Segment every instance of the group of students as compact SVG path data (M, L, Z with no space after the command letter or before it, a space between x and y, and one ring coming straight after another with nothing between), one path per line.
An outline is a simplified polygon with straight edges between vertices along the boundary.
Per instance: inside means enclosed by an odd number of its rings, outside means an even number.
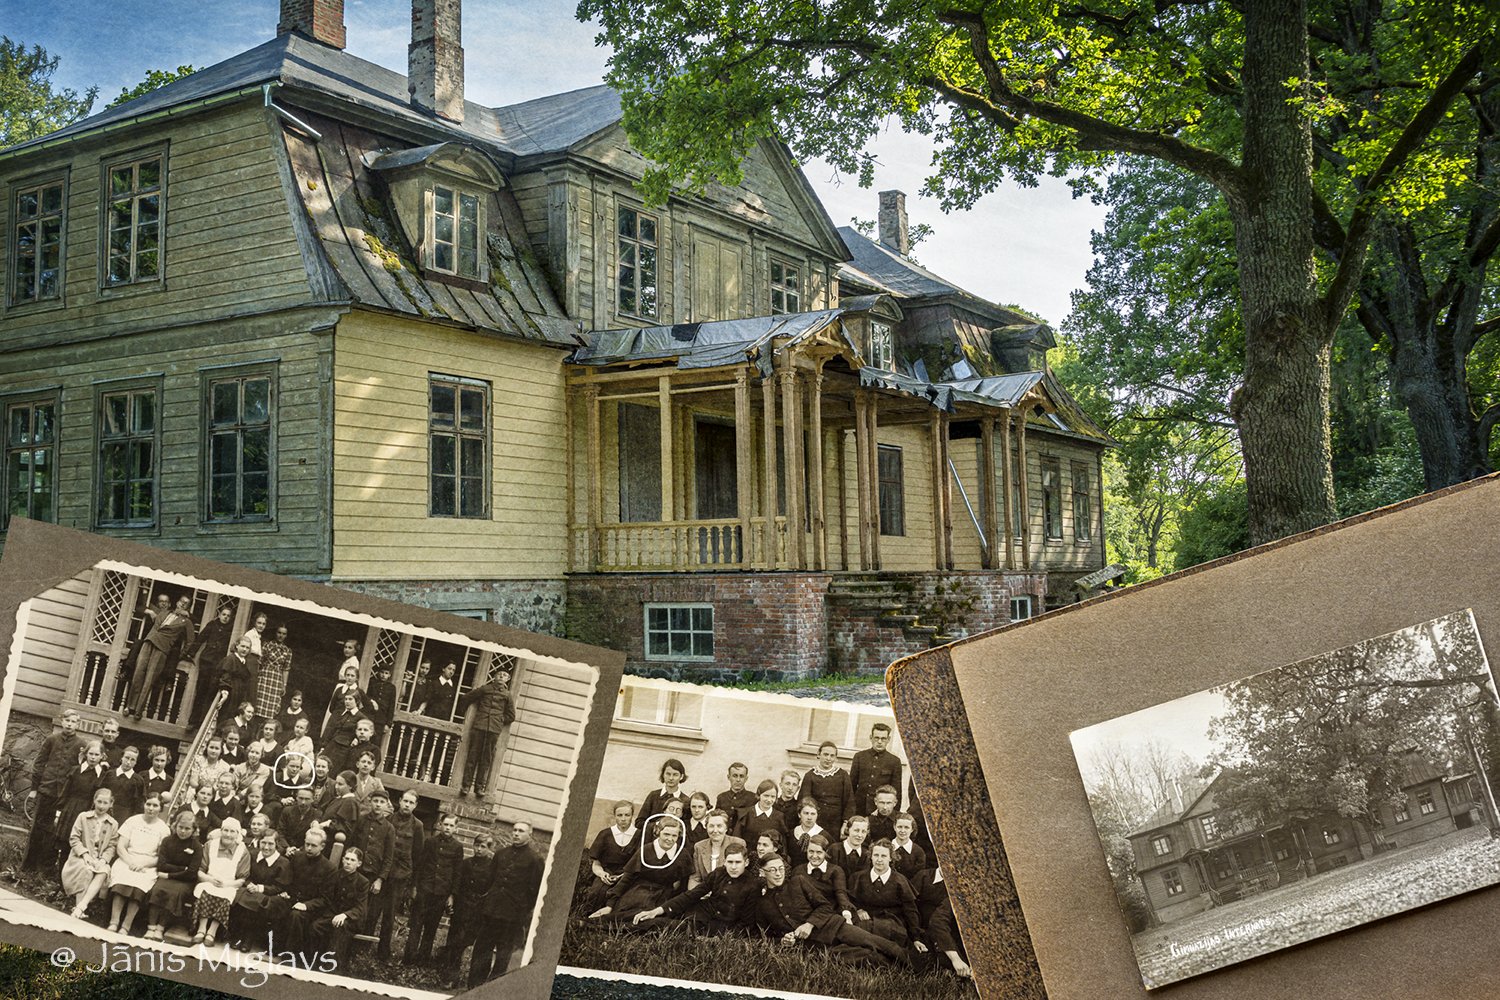
M453 915L440 963L450 976L459 977L464 954L472 945L468 981L473 985L504 972L513 950L521 944L541 884L542 860L532 845L530 824L514 823L498 851L493 835L479 833L473 855L466 858L454 815L443 816L430 834L415 815L419 796L408 789L394 805L377 772L377 724L359 709L358 685L350 677L341 683L345 712L328 718L321 730L321 751L312 742L300 692L293 692L276 718L256 723L254 703L245 700L192 760L182 761L189 804L171 814L176 755L165 746L150 746L144 770L137 747L120 744L120 721L107 718L97 739L79 736L80 713L67 709L39 751L32 771L37 807L24 866L57 872L78 919L103 895L110 899L107 930L128 933L146 910L145 940L165 940L168 927L186 924L191 942L212 946L221 939L243 948L299 957L311 967L315 956L326 955L334 968L345 967L354 934L368 932L377 938L377 958L389 958L397 912L410 906L404 963L434 964L434 938L451 904Z
M637 932L684 922L700 935L759 933L793 944L825 947L839 959L855 964L927 966L936 955L959 976L969 975L940 866L920 827L913 789L910 813L899 810L902 762L887 750L891 729L881 722L872 730L871 747L856 754L849 771L838 765L838 746L826 741L819 747L817 766L806 772L784 770L777 781L765 779L750 793L746 765L736 762L727 769L729 788L714 797L682 788L688 774L680 759L667 759L660 768L661 787L648 792L638 812L631 801L616 802L612 824L599 832L589 851L589 878L574 911Z

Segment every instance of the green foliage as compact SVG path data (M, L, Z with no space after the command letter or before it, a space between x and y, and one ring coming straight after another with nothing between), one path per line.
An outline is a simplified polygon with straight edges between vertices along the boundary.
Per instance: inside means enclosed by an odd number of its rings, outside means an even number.
M1244 483L1224 483L1208 492L1179 514L1179 533L1174 552L1174 569L1182 569L1238 552L1249 547L1248 502Z
M170 83L196 72L192 65L181 65L174 70L150 69L142 81L133 87L123 88L120 94L106 106L106 109L115 107L154 91Z
M915 223L908 226L908 252L905 257L915 263L919 263L914 254L915 248L934 234L934 227L927 223ZM878 241L877 223L871 220L855 218L851 218L850 226L862 235L869 239Z
M0 39L0 148L24 142L62 128L87 116L97 95L97 88L91 88L81 95L71 88L53 89L51 78L60 61L38 45L28 47L3 35Z

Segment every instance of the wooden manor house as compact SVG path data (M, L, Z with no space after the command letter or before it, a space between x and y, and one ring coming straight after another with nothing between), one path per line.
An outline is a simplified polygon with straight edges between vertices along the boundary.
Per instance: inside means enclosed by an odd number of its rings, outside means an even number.
M877 668L942 634L992 627L1070 600L1105 568L1100 457L1109 440L1047 368L1053 333L1037 319L963 291L910 259L903 196L881 194L878 240L834 225L784 145L763 141L744 164L744 182L645 204L634 186L647 164L624 137L618 94L600 86L493 109L464 100L459 0L415 0L406 77L346 53L342 0L283 0L275 39L52 134L0 151L4 284L0 323L0 406L4 410L3 516L45 520L624 649L633 671L663 676L806 676L832 669Z
M1221 771L1206 779L1175 782L1157 811L1128 837L1140 879L1156 924L1171 923L1217 906L1373 857L1377 853L1413 845L1487 822L1473 773L1454 775L1413 754L1404 762L1397 784L1405 800L1400 805L1382 805L1366 822L1357 822L1332 811L1306 819L1249 817L1224 806L1217 796L1234 778L1233 772Z

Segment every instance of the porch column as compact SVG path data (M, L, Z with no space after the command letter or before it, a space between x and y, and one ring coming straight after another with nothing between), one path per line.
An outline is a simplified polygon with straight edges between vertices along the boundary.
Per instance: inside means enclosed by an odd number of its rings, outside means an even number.
M748 370L742 369L736 374L735 391L735 435L737 456L736 483L737 512L740 522L738 564L745 569L750 568L751 542L751 523L753 480L753 439Z
M932 501L934 567L939 570L945 569L946 555L944 541L945 516L943 498L947 471L943 461L942 435L944 431L941 412L934 408L929 415Z
M861 571L873 569L873 556L870 525L871 507L871 498L869 494L869 427L867 415L869 405L865 390L856 389L854 399L856 475L856 496L858 512L859 567Z
M991 570L996 569L999 538L997 495L998 483L995 473L994 439L995 417L988 416L981 419L981 447L979 476L984 488L984 508L982 514L982 521L985 545L982 550L982 567Z
M810 375L811 391L808 395L809 427L807 438L810 447L807 459L811 505L812 547L810 568L825 571L828 567L823 476L823 463L824 445L821 413L823 376L821 366Z
M954 568L953 528L953 477L951 471L950 416L945 413L940 416L939 442L941 454L940 474L941 488L939 492L942 514L942 536L944 555L944 568L950 570Z
M1003 569L1012 571L1015 567L1014 537L1015 533L1015 513L1013 509L1013 477L1014 465L1011 455L1011 415L1008 410L1001 423L1001 475L999 485L1003 507L1003 522L1004 546Z
M1026 423L1024 410L1016 415L1018 448L1018 469L1020 497L1021 557L1022 570L1031 569L1030 552L1030 510L1028 488L1029 474L1026 444Z
M878 406L878 394L872 390L869 394L867 413L868 425L867 442L869 450L868 463L870 481L867 487L871 505L871 524L870 528L872 557L870 569L877 570L881 569L879 499L878 428L877 412Z
M790 568L801 569L806 566L806 541L804 509L804 464L802 460L802 443L798 375L789 357L785 357L787 365L781 372L784 453L786 466L786 512L788 532L788 563Z
M777 481L778 474L776 440L776 399L774 373L763 378L762 385L764 474L762 511L764 520L763 541L763 568L772 569L777 568L779 562L777 548L776 523L778 494Z
M598 385L589 385L584 390L586 409L587 482L588 486L586 544L586 572L597 572L600 554L600 525L602 521L602 456L600 391Z
M673 413L671 403L669 375L662 375L658 381L660 468L661 496L660 517L663 522L675 520L675 478ZM670 538L669 545L672 564L677 567L679 561L678 541L676 531L669 529Z

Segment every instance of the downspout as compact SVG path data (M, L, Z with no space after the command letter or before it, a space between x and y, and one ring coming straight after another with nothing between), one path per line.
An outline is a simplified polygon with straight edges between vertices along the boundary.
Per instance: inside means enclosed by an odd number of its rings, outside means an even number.
M320 142L322 138L321 133L314 129L282 107L274 103L271 96L273 89L282 85L278 82L266 82L262 87L264 107L273 111L280 117L304 133L315 142Z

